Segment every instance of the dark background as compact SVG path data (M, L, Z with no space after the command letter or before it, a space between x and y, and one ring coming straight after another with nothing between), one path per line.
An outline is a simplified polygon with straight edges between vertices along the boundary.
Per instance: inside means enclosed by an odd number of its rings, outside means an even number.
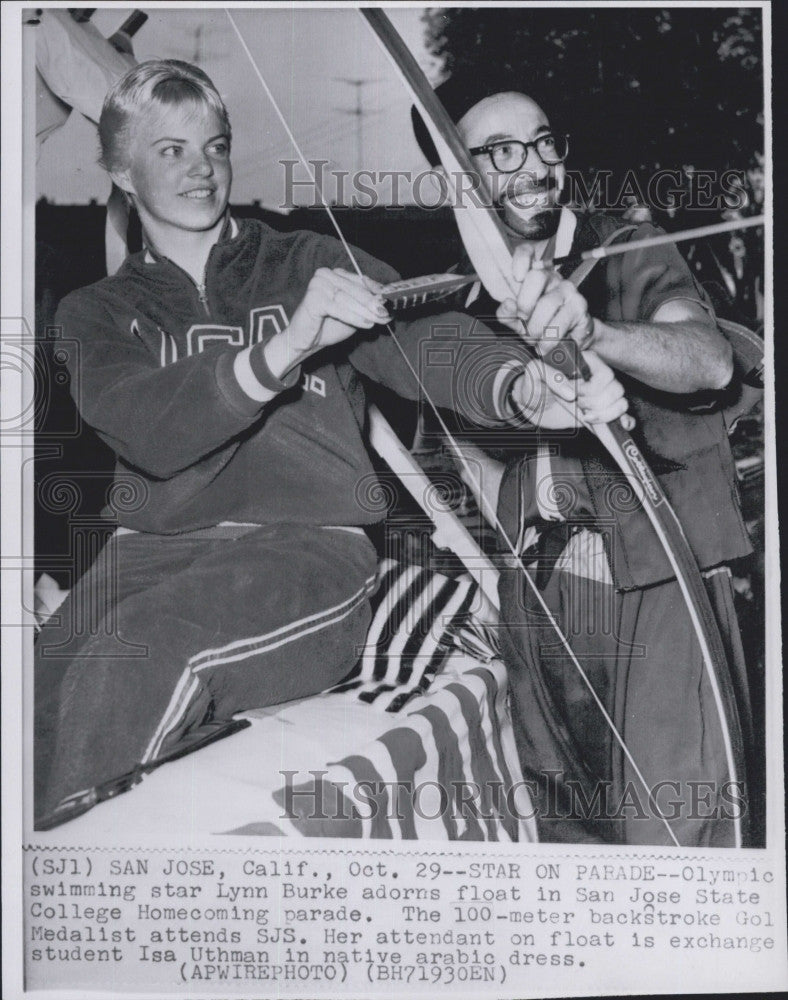
M471 8L430 11L424 17L429 47L452 76L489 80L491 89L517 89L534 97L547 113L553 127L572 134L572 166L591 173L597 169L646 171L689 164L708 169L747 168L763 147L763 98L761 10L693 7L665 10L644 7L580 9L569 3L559 8Z

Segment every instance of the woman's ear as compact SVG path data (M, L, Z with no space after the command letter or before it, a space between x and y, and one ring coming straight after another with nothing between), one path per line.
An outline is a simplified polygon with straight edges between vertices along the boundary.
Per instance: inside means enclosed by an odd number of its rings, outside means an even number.
M115 185L128 196L135 195L134 188L130 178L128 170L119 170L117 171L110 171L110 178Z

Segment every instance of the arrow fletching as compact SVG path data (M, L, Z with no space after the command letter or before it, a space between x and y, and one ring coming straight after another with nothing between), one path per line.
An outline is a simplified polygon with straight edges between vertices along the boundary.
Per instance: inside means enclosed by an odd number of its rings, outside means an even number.
M476 274L462 275L447 273L437 273L394 282L384 286L381 293L392 311L399 311L417 307L446 298L458 290L479 280Z

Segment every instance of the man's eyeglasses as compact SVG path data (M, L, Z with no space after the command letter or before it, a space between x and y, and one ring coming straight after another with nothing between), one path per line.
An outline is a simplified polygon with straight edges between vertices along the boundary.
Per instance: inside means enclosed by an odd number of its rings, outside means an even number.
M471 155L488 154L495 169L507 173L513 173L520 169L527 160L529 148L534 148L541 161L546 165L555 165L563 162L568 154L568 134L560 135L545 133L532 142L525 142L518 140L502 140L469 149Z

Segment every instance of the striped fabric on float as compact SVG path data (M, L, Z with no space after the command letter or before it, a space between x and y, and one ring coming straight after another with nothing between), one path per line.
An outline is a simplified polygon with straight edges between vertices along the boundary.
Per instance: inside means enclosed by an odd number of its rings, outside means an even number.
M537 839L530 798L522 780L508 705L506 669L497 655L494 630L473 619L476 585L467 575L454 579L430 570L386 560L381 564L379 588L372 599L373 616L367 641L353 672L335 688L319 696L327 701L346 700L391 715L384 732L337 759L316 763L315 770L294 777L272 794L278 810L277 829L281 835L393 840L533 842ZM258 835L269 833L253 823L227 833Z
M521 842L536 840L530 800L522 783L508 710L506 670L497 658L483 665L468 655L456 653L424 694L413 698L381 736L338 761L328 761L322 771L306 781L278 791L273 796L288 818L282 822L283 832L304 836L396 840L428 840Z
M343 694L373 705L381 711L400 712L411 700L428 689L451 650L462 643L461 634L466 627L473 629L471 614L477 594L475 583L467 574L454 579L420 566L405 565L388 558L380 564L378 588L371 600L373 615L365 646L353 671L330 691L329 695ZM488 645L481 658L487 660L496 653Z

